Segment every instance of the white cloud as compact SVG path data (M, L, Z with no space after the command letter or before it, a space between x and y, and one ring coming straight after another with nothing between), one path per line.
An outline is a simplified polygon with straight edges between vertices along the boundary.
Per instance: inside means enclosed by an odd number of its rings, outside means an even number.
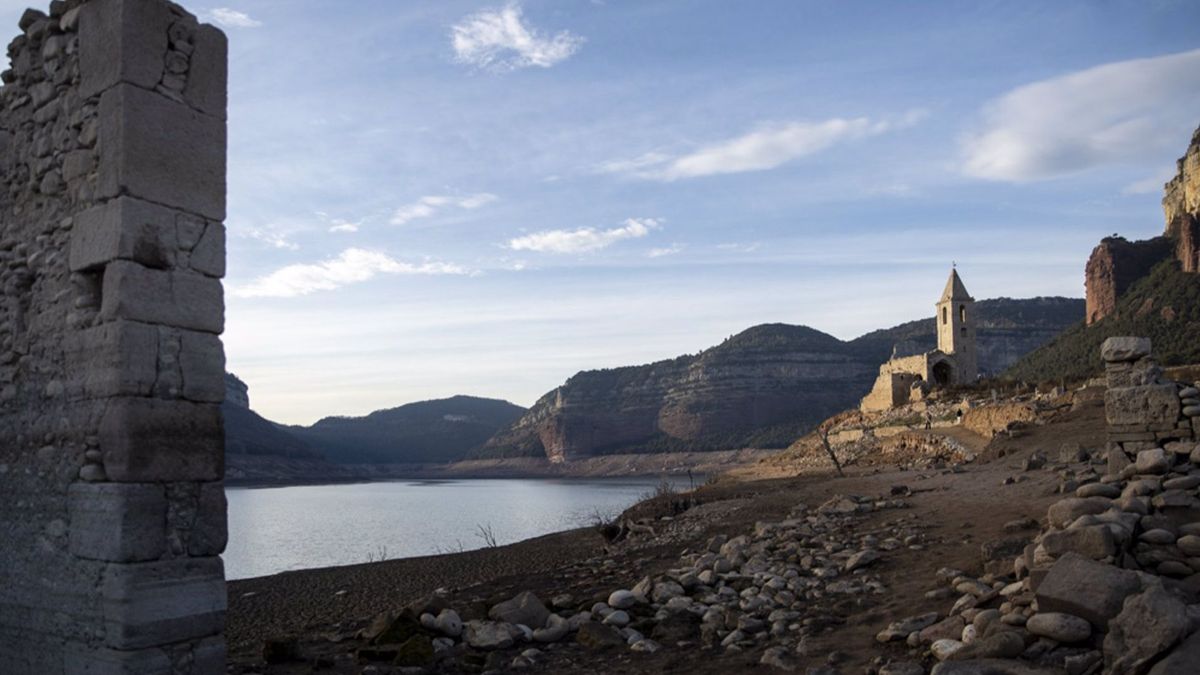
M329 229L329 232L334 233L354 233L358 231L360 227L360 224L346 221L341 219L334 219Z
M661 220L650 218L629 218L620 227L604 230L598 230L594 228L581 228L573 230L548 230L512 239L507 244L509 249L554 253L582 253L600 250L623 240L641 238L660 226Z
M292 241L284 234L268 229L253 228L240 233L242 236L262 242L274 248L295 251L300 249L299 245Z
M647 253L647 257L652 258L659 258L674 255L680 253L685 248L680 244L673 244L668 247L657 248L653 248Z
M262 26L262 22L254 19L247 14L243 12L229 8L222 7L210 10L203 14L206 18L221 26L229 28L253 28Z
M398 261L382 252L350 247L334 258L317 263L289 265L231 291L236 297L293 297L306 295L319 291L333 290L346 285L367 281L380 274L427 275L461 275L470 274L469 270L454 264L432 261L415 264Z
M674 157L660 153L648 153L631 160L610 161L598 166L601 172L627 174L642 178L669 181L706 176L768 170L827 149L836 144L877 135L914 124L925 116L924 110L909 113L897 120L872 120L868 118L833 118L819 122L797 122L767 126L741 136L708 145L688 154Z
M717 250L745 253L753 253L761 248L761 242L751 242L749 243L726 243L716 245Z
M1105 165L1161 160L1161 153L1184 147L1195 122L1195 111L1200 102L1200 49L1170 55L1112 63L1021 86L988 103L983 110L983 129L963 139L964 173L980 178L1015 182L1053 178Z
M393 225L405 225L415 220L431 217L444 207L453 206L468 210L478 209L497 200L497 196L490 193L478 193L464 197L458 198L443 195L429 195L421 197L415 202L398 208L393 214L390 221Z
M534 66L548 68L570 57L582 46L584 39L565 30L549 37L524 22L520 5L514 2L500 9L484 10L468 16L451 28L452 45L458 61L482 68L502 71Z

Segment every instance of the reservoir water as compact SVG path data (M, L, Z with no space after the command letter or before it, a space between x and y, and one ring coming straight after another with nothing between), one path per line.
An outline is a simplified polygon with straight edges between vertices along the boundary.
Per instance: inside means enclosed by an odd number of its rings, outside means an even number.
M614 516L655 489L661 479L651 478L558 480L520 479L424 480L269 488L227 488L229 541L224 557L227 579L241 579L292 570L341 565L476 549L489 545L480 528L488 530L498 545L591 524L595 514ZM687 477L670 479L686 490Z

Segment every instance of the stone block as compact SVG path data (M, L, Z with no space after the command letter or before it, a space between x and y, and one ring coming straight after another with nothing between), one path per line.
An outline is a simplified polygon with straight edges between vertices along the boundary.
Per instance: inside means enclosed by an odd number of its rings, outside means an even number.
M1107 423L1111 425L1130 425L1139 424L1152 425L1169 424L1172 429L1179 418L1180 405L1174 384L1164 384L1108 389L1105 394L1105 410Z
M194 51L191 56L186 85L183 96L188 105L204 113L225 120L227 107L227 60L228 45L226 36L221 30L209 25L200 25L195 30L193 36Z
M1094 561L1078 554L1069 552L1063 555L1049 570L1036 588L1036 596L1039 612L1063 612L1084 618L1102 629L1106 628L1110 620L1120 614L1126 597L1141 590L1141 584L1137 573Z
M1047 553L1052 556L1059 557L1068 552L1074 552L1094 560L1098 560L1115 554L1117 550L1116 540L1111 529L1105 524L1058 531L1051 531L1045 534L1042 540L1042 545Z
M108 400L98 433L106 472L111 480L118 482L216 481L222 479L224 459L224 434L219 405L186 401L143 398L114 398Z
M75 483L68 490L68 509L70 520L69 548L72 554L83 558L116 562L140 562L158 559L165 552L167 504L163 488L157 484Z
M222 342L215 334L190 331L181 331L182 347L179 356L183 384L182 395L187 400L200 402L221 403L225 395L224 377L225 359Z
M191 254L190 263L192 269L202 274L213 277L220 278L225 277L226 267L226 229L224 225L219 223L209 223Z
M80 98L89 98L121 83L127 83L152 90L161 80L164 72L164 58L168 45L168 29L175 18L168 3L142 0L93 0L82 6L79 14L80 86Z
M224 301L223 290L219 280L182 270L156 270L131 262L118 260L108 265L104 272L100 315L103 320L125 319L218 334L224 329Z
M1101 358L1107 362L1131 362L1151 354L1151 342L1150 338L1134 337L1112 337L1105 340L1101 347Z
M68 334L63 341L67 367L68 389L72 394L96 398L116 396L141 396L150 394L157 376L157 329L151 325L128 321L114 321Z
M125 194L186 211L216 221L225 220L226 128L224 120L203 114L154 92L121 83L103 93L100 104L100 178L97 188L97 197L110 198Z
M220 558L189 558L138 564L110 564L105 571L102 586L102 599L106 644L115 649L132 650L218 635L223 629L227 600L223 569Z
M221 555L224 551L228 541L227 526L227 503L223 482L201 484L197 501L196 519L192 529L188 550L189 555L196 557Z
M164 270L174 265L177 246L175 222L179 212L148 202L123 196L87 210L77 215L72 229L69 260L72 271L90 271L100 268L117 259L136 262L146 267Z

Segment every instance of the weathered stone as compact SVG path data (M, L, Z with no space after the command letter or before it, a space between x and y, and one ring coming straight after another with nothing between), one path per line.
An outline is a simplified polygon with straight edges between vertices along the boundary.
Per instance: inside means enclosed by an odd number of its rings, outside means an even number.
M1047 515L1051 526L1060 529L1064 529L1078 518L1085 515L1098 514L1107 511L1112 505L1112 500L1100 497L1084 498L1068 498L1059 501L1049 507Z
M100 105L100 178L96 194L104 199L124 194L187 211L218 222L225 220L225 193L224 189L226 128L223 120L200 113L151 91L126 84L118 84L102 93ZM160 142L165 136L173 139L169 145Z
M493 606L487 615L491 619L512 624L519 624L534 628L540 628L544 626L551 613L532 592L525 591L511 599Z
M1112 337L1105 340L1101 347L1101 358L1108 363L1135 361L1151 354L1151 342L1149 338L1137 337Z
M79 21L81 88L81 97L90 97L100 93L121 82L126 82L148 89L153 89L163 76L163 55L167 50L167 29L173 18L167 3L143 2L136 0L96 0L81 7Z
M935 665L930 675L1062 675L1063 670L1056 668L1045 668L1034 666L1019 660L999 659L978 659L967 661L950 661Z
M129 261L114 261L106 267L103 278L101 316L103 320L125 319L218 334L224 329L224 298L220 280L187 271L171 271L151 269Z
M227 504L223 481L201 484L198 491L195 519L191 529L188 552L192 557L216 556L224 552L228 539L226 516Z
M570 626L567 620L555 614L551 614L547 621L545 627L534 630L533 635L533 639L538 642L545 643L551 643L556 642L564 638L570 632Z
M1174 385L1170 383L1132 387L1109 388L1105 394L1105 411L1108 425L1145 425L1168 424L1173 428L1181 409Z
M612 591L608 599L607 604L614 609L628 609L634 606L638 601L637 597L632 591L624 590Z
M1142 593L1127 598L1120 614L1111 621L1104 645L1106 672L1115 675L1142 672L1144 667L1184 637L1191 628L1185 605L1157 584L1152 584Z
M1090 483L1079 487L1075 493L1078 498L1101 497L1115 499L1121 496L1121 489L1114 485L1101 483Z
M72 271L87 271L100 268L114 260L128 260L150 268L163 269L173 266L178 246L175 225L177 211L127 196L123 196L78 214L71 234L70 265Z
M1136 573L1093 561L1074 553L1066 553L1054 564L1036 589L1039 610L1045 612L1059 612L1078 616L1103 629L1107 628L1109 620L1120 613L1126 597L1140 590L1141 584Z
M118 396L145 396L151 393L158 375L158 329L153 325L128 321L114 321L68 334L63 341L64 354L70 366L68 373L69 390L77 394L95 398Z
M931 644L940 640L947 639L957 639L961 636L966 624L961 616L951 616L939 622L920 630L917 640L918 644Z
M881 557L877 551L871 549L867 549L856 553L847 560L844 565L844 571L851 572L871 565L878 561Z
M512 625L504 622L482 621L469 621L466 626L465 641L471 648L490 650L507 648L513 645L516 637L520 633Z
M110 564L106 569L102 583L105 641L113 649L136 649L219 634L223 627L226 599L223 569L220 559L213 557L133 564Z
M120 482L144 482L148 480L177 481L217 481L223 477L223 454L214 453L213 448L223 448L224 440L220 409L218 405L142 398L113 398L108 401L98 432L106 470L111 479Z
M947 657L947 660L961 660L1003 658L1014 658L1020 656L1025 650L1024 641L1020 634L1009 629L997 632L991 635L967 644Z
M1114 555L1117 550L1116 540L1111 529L1105 525L1089 526L1048 532L1043 536L1042 545L1046 552L1051 556L1058 557L1068 552L1074 552L1092 559L1097 560Z
M1135 465L1138 473L1145 474L1160 474L1165 473L1170 469L1170 464L1163 449L1157 448L1155 449L1142 451L1138 453Z
M1092 633L1092 628L1089 622L1079 617L1068 614L1051 612L1042 612L1030 617L1025 625L1027 630L1035 635L1044 636L1063 643L1077 643L1088 639Z
M938 621L939 615L935 612L906 618L893 622L876 636L876 641L885 642L903 640L911 633L925 629ZM961 619L959 619L959 631L962 626Z
M139 562L157 559L164 553L166 542L166 519L167 503L162 486L153 484L75 483L69 488L70 549L73 554L85 558L115 562Z
M625 645L625 641L614 628L594 622L586 622L580 626L576 635L576 641L589 649L600 650L621 647Z
M1178 647L1157 663L1151 669L1148 675L1195 675L1200 659L1200 631L1196 631Z

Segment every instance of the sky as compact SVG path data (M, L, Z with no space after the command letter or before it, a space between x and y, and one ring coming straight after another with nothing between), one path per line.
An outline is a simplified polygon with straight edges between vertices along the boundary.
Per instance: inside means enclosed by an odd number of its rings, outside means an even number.
M301 423L458 394L497 397L526 406L579 370L643 363L699 351L760 322L805 324L844 339L930 314L953 261L974 297L1083 296L1083 266L1092 247L1110 233L1140 239L1162 233L1161 191L1200 120L1200 8L1193 0L939 2L628 0L414 1L219 0L229 5L184 4L230 36L227 368L249 383L252 407L276 422ZM23 3L0 0L0 24L14 27Z

